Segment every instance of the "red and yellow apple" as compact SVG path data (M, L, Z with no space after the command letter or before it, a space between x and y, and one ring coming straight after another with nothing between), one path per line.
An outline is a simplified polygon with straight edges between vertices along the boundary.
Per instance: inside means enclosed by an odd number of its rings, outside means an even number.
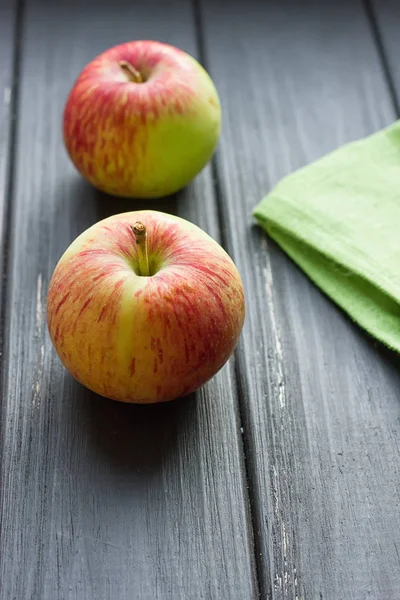
M60 259L53 274L48 291L47 317L50 337L63 364L79 382L99 394L118 401L144 403L165 401L189 394L207 381L225 364L236 346L244 322L245 304L241 278L232 260L219 244L196 225L175 216L151 210L118 214L96 223L76 238Z
M221 119L220 102L213 82L202 66L190 55L172 46L154 41L132 41L110 48L87 65L78 77L68 97L64 111L63 124L64 142L70 157L81 174L98 189L117 196L148 198L161 197L175 192L189 183L211 158L219 136Z

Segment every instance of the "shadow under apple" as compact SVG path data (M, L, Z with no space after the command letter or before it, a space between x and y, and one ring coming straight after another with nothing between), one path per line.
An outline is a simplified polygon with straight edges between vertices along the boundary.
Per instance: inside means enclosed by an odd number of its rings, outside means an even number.
M182 451L182 440L189 439L194 440L197 435L197 395L193 394L173 401L163 403L144 405L122 403L104 398L86 389L77 382L73 381L72 385L74 389L69 391L66 396L70 399L72 390L75 398L75 425L81 428L82 438L86 439L86 451L91 462L100 462L103 469L107 464L114 473L125 472L152 474L167 462L174 461L174 457Z
M81 177L78 176L69 183L69 190L68 199L71 222L75 224L79 227L79 231L73 233L77 235L95 223L101 220L120 213L147 209L160 211L176 215L180 213L180 205L186 198L188 188L171 196L167 196L159 199L149 199L123 198L112 196L98 190Z

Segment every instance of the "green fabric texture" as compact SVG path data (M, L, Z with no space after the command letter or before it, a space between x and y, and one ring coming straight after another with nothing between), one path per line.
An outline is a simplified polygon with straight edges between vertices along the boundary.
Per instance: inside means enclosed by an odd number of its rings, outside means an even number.
M362 140L350 143L283 179L255 208L254 216L266 231L307 275L356 322L370 334L392 349L400 353L400 120L389 127Z

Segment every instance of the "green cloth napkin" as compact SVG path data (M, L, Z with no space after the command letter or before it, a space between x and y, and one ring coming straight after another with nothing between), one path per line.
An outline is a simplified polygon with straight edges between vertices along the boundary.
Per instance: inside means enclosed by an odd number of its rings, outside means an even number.
M297 171L279 182L267 197L255 207L254 216L266 231L312 280L356 322L373 336L400 353L400 120L389 127L362 140L348 144L312 164Z

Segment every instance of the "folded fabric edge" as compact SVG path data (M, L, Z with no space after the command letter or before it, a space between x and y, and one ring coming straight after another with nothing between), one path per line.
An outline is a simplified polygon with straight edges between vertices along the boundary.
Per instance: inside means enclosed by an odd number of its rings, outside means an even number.
M351 271L342 264L320 250L309 245L306 240L300 238L280 225L259 212L256 206L253 215L266 232L322 291L329 297L356 323L371 335L393 350L400 352L400 304L398 300L357 271Z
M275 188L255 206L252 215L262 224L264 222L275 223L277 227L288 232L292 236L310 246L309 239L313 239L313 245L330 260L344 266L350 271L356 273L374 286L381 289L397 303L399 303L400 291L398 280L392 277L388 277L386 272L374 261L372 255L369 260L363 257L349 260L350 253L354 253L354 247L349 244L345 237L333 236L331 232L321 220L313 221L311 214L304 211L301 206L292 202ZM297 230L301 222L301 232Z

